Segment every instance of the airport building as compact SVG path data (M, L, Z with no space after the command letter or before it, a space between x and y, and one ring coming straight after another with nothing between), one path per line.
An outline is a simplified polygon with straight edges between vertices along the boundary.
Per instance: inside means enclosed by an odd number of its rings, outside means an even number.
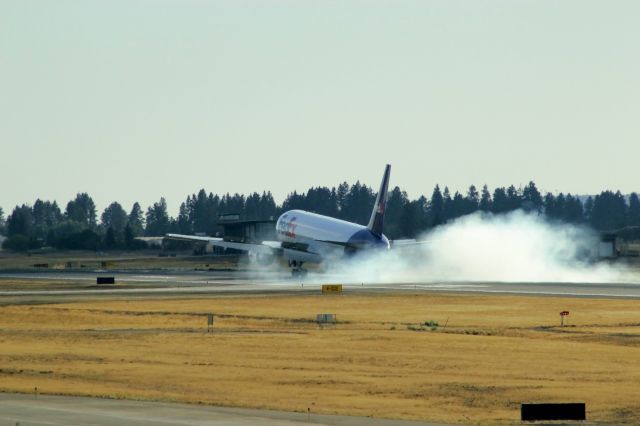
M272 217L268 220L243 220L239 214L225 214L218 217L218 225L223 228L222 239L229 241L247 243L259 243L266 240L276 240L275 229L275 221Z

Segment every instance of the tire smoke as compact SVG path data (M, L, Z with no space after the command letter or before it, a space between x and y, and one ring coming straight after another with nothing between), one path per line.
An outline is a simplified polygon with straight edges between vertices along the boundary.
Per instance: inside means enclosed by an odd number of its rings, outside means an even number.
M596 261L599 236L588 227L550 222L538 214L516 211L502 215L478 213L462 217L418 238L425 243L403 246L397 246L388 252L380 252L355 258L336 266L335 271L351 282L429 282L433 281L520 282L582 282L595 283L618 282L637 282L637 277L633 277L624 267Z

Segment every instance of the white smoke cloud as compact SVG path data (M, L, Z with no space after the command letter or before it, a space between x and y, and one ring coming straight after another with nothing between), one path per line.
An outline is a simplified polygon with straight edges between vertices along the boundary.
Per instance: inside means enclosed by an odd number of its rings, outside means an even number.
M331 269L349 282L420 282L443 281L557 282L620 282L637 281L637 277L633 277L623 267L593 262L593 255L598 243L598 236L586 227L549 222L539 215L517 211L504 215L478 213L460 218L421 237L427 244L394 249L389 252L380 252L338 263Z

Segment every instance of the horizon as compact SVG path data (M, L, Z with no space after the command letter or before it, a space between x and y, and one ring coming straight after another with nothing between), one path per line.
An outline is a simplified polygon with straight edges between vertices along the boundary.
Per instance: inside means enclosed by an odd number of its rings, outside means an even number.
M284 198L278 199L270 190L258 191L253 191L246 193L217 192L209 191L205 188L201 188L197 190L189 193L176 203L175 212L172 208L172 204L163 196L146 205L138 201L134 201L129 205L125 204L118 200L107 201L102 204L98 203L91 193L87 193L95 203L98 222L100 222L100 216L105 209L113 202L118 202L128 213L135 202L139 202L140 206L144 213L150 206L164 198L167 203L167 210L170 217L176 218L178 214L180 205L185 202L187 198L198 194L201 190L205 191L207 195L211 194L222 197L226 195L233 196L237 194L245 197L255 193L261 194L271 192L277 207L280 208L288 196L292 194L294 190L288 192ZM72 197L66 200L49 199L39 198L7 208L7 207L0 205L4 212L5 219L12 212L14 208L24 205L32 206L39 199L42 201L56 202L63 214L68 202L74 199L76 195L83 192L78 192ZM552 193L555 197L561 193L565 195L571 195L578 198L583 204L588 197L594 197L605 191L617 192L620 190L614 189L603 189L595 193L585 194L575 194L563 191L546 191L535 185L542 196L548 193ZM356 183L344 181L334 185L315 185L301 191L295 190L298 194L306 194L310 188L324 187L330 189L335 189L342 183L347 183L350 187ZM428 200L431 200L432 193L436 186L426 193L413 196L407 193L409 200L415 200L423 196ZM449 190L452 197L457 191L465 197L469 188L462 190L453 190L449 187ZM371 184L360 182L360 184L368 187L376 194L378 184ZM487 186L492 197L496 188L507 188L512 185L501 185L494 188ZM627 193L620 191L627 201L629 197L632 193L640 194L640 191L632 191ZM513 185L520 194L526 184ZM474 185L477 191L481 193L483 185ZM437 184L442 193L448 186ZM389 193L399 185L393 185L389 184ZM401 187L399 187L401 191L405 190Z

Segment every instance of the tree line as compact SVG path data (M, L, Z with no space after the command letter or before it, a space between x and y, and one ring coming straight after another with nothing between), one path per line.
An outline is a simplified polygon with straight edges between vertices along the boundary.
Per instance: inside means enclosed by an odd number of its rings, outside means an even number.
M162 198L144 210L137 201L127 211L119 202L113 202L98 216L94 201L87 193L80 193L62 209L55 201L36 200L33 205L25 204L15 207L7 217L0 207L0 233L8 237L2 246L16 250L29 250L45 246L63 249L103 250L144 248L147 244L135 238L141 236L161 236L169 232L214 235L221 231L218 221L219 214L237 213L244 219L273 220L285 210L301 209L362 224L367 223L376 195L372 188L359 182L350 185L344 182L336 187L314 187L302 193L291 192L279 206L270 192L249 194L219 195L200 190L197 194L190 195L181 203L177 217L168 215L166 200ZM477 211L496 214L501 214L520 209L543 216L553 221L589 225L599 231L633 230L626 234L639 239L640 233L632 228L640 226L640 202L637 192L626 197L619 191L606 190L595 196L583 199L571 194L541 194L533 181L520 189L513 186L496 188L491 192L486 185L479 190L472 184L464 194L436 185L429 199L424 196L412 200L397 186L390 191L385 216L385 234L391 238L413 238L428 230Z

